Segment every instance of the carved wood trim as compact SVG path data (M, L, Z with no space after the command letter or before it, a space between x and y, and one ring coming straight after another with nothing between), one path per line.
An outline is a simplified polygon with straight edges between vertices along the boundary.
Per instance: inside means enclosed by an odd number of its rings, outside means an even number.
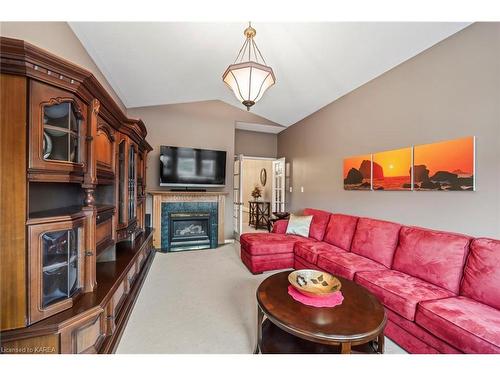
M101 120L98 121L97 131L99 132L99 131L106 135L109 141L111 142L115 142L115 138L116 139L112 131L110 126L108 124Z
M93 99L91 103L90 117L87 126L87 142L85 143L86 147L87 157L87 167L86 172L84 176L84 182L81 187L88 188L94 188L97 183L96 149L95 142L96 135L97 131L97 126L98 116L100 108L100 103L97 99ZM88 207L92 204L88 204L86 199L85 203Z

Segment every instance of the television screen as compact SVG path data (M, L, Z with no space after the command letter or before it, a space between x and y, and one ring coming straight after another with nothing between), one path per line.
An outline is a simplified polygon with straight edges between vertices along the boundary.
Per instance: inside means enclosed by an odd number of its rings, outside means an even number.
M185 187L194 186L203 186L208 187L221 186L225 186L226 155L226 151L218 151L180 147L160 146L160 186L181 186Z

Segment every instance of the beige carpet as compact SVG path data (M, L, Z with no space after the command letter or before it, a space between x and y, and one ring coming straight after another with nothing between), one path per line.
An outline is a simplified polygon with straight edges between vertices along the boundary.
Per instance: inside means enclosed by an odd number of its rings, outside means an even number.
M255 344L256 332L256 312L255 291L261 281L272 273L255 276L248 271L239 259L239 243L224 246L214 250L203 250L164 254L157 253L116 352L121 354L160 353L252 353ZM386 340L386 353L403 353L405 352L390 340Z

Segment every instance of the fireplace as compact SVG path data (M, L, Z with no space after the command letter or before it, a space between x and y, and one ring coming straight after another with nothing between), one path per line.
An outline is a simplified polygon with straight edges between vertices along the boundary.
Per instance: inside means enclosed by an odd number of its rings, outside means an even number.
M218 206L217 202L161 202L161 252L168 252L199 249L215 249L218 245Z
M210 225L210 213L176 212L178 213L171 213L169 219L170 223L169 244L170 251L177 251L191 249L205 249L211 247L210 234L211 234Z

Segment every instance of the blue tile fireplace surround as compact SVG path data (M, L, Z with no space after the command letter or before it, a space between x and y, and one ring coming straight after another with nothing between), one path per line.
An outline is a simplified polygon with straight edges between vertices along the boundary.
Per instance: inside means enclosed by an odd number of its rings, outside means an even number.
M216 248L218 244L218 202L161 202L161 251L168 252L208 248Z

